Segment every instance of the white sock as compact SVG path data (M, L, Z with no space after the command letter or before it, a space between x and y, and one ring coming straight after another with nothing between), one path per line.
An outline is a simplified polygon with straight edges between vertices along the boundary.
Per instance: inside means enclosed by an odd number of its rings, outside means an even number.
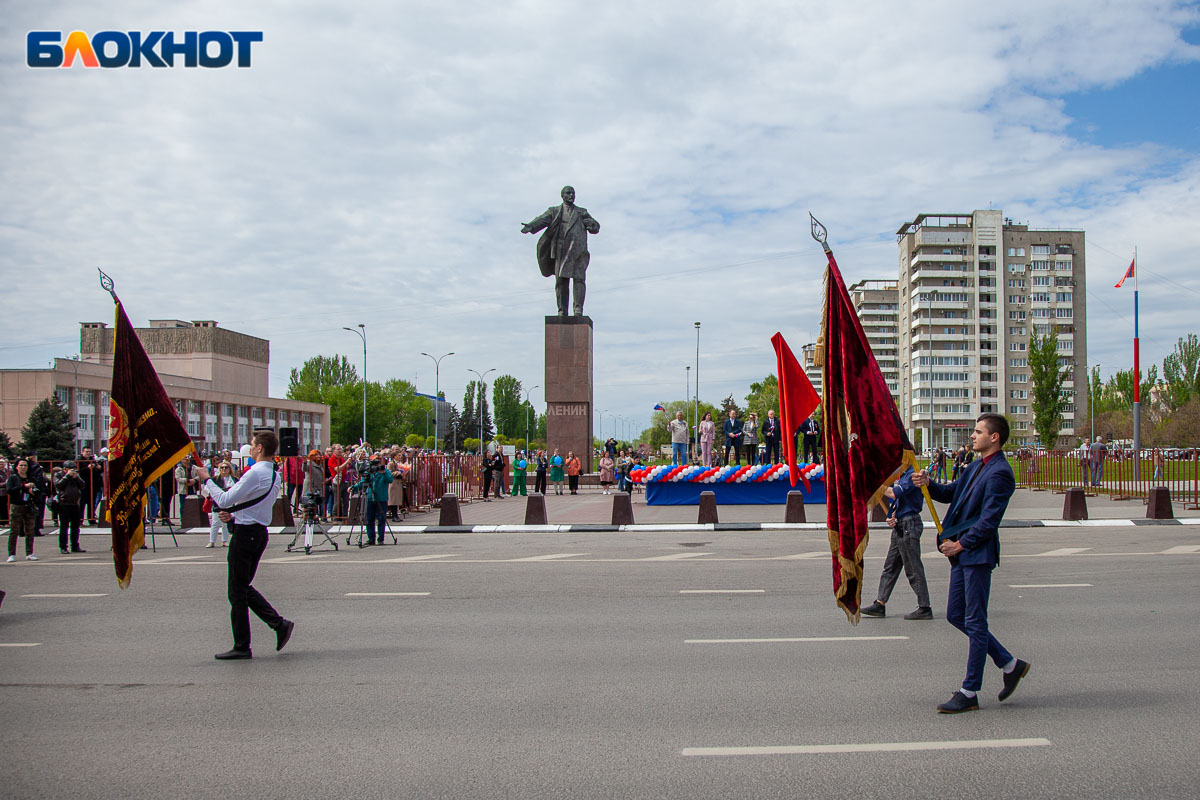
M974 691L963 688L960 688L959 692L969 699L975 697L977 693Z
M1015 670L1017 663L1017 659L1013 658L1010 662L1003 667L1002 670L1005 674L1009 674Z

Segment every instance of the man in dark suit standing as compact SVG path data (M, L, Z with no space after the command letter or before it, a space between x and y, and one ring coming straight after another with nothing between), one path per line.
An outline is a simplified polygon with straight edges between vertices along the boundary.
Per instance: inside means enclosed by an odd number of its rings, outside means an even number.
M804 460L808 463L819 463L820 459L819 448L818 444L821 433L820 427L815 418L811 416L801 424L800 432L803 437L803 442Z
M998 528L1015 488L1013 473L1002 450L1010 432L1007 420L999 414L986 413L979 416L971 437L973 450L980 458L964 469L961 478L950 484L931 482L925 470L913 475L913 484L918 487L927 486L933 499L950 503L939 540L939 550L950 559L951 571L947 609L947 620L969 637L969 648L966 674L961 688L946 702L936 707L940 713L957 713L979 709L977 694L981 688L984 668L988 657L1003 670L1003 687L998 696L1000 702L1009 697L1030 668L1029 663L1013 657L988 630L987 611L992 571L999 563Z
M744 424L742 420L737 419L737 409L729 409L728 416L723 425L723 431L725 438L724 465L729 465L730 461L729 456L732 447L735 463L740 467L740 452L743 439L743 432Z
M774 409L769 409L767 413L767 418L762 422L760 434L766 448L765 456L767 464L775 464L780 462L782 431L780 420L776 417Z

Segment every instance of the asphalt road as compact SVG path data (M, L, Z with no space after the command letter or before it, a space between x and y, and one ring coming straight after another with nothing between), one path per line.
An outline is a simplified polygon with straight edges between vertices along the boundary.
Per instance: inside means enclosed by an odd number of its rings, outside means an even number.
M1003 530L1004 558L993 581L992 630L1033 668L1012 699L998 704L999 671L988 667L980 712L946 717L933 711L961 682L967 640L943 620L947 566L932 552L926 558L936 617L932 623L899 619L914 603L903 576L892 599L893 616L852 627L832 602L827 545L819 532L408 535L397 546L289 556L276 535L255 583L297 627L290 645L276 654L272 633L254 620L255 660L217 663L211 655L230 646L223 551L203 549L195 537L138 557L130 590L118 590L99 536L85 536L86 556L62 557L41 546L43 561L0 568L0 731L5 763L0 793L5 798L864 798L1200 798L1200 653L1195 617L1200 608L1200 526ZM868 550L865 602L873 595L887 541L879 535ZM763 748L794 748L753 754L718 748Z

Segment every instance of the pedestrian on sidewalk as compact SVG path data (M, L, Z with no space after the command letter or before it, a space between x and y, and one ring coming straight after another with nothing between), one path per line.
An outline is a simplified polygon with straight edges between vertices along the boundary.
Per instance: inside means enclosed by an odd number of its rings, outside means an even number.
M18 538L24 537L26 560L38 561L34 553L36 496L40 489L37 478L30 472L29 461L25 458L20 458L16 462L6 482L10 516L10 527L7 545L8 553L7 562L16 562L16 543Z
M544 496L547 491L547 481L549 465L548 459L544 450L538 450L536 456L535 487L535 492Z
M576 495L578 491L582 466L579 458L573 455L573 451L569 451L566 463L566 469L570 491L570 495Z
M512 460L513 478L511 495L515 496L519 495L523 496L527 496L527 474L528 462L523 451L518 451Z
M1013 473L1002 449L1009 436L1009 423L1002 415L989 412L978 416L971 438L973 450L981 457L964 468L961 479L950 484L931 482L926 471L913 474L912 482L917 487L927 486L933 500L949 504L938 548L951 562L950 579L947 603L947 620L969 637L969 645L966 674L961 688L946 702L936 708L941 713L953 714L979 709L977 693L981 690L984 668L989 657L1003 672L1003 687L997 696L1000 701L1007 699L1030 669L1029 663L1012 656L990 632L987 617L992 573L999 562L1000 547L998 529L1015 489Z
M563 486L565 462L559 451L556 447L549 462L550 466L549 478L555 487L555 495L563 495Z
M599 481L602 488L602 493L606 495L611 494L610 488L615 480L615 462L612 456L606 451L599 460Z
M80 553L86 552L80 547L80 527L82 523L84 499L87 491L86 483L79 474L77 461L68 460L63 463L63 473L56 481L57 500L59 523L59 536L60 552L64 554L69 552Z

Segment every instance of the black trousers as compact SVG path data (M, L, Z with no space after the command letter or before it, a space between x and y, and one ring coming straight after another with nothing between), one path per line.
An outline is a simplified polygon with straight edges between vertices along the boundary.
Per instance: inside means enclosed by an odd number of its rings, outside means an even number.
M578 475L568 475L568 484L571 494L577 494L580 479Z
M536 471L535 486L534 492L537 493L545 494L547 489L547 473L544 471Z
M78 505L69 505L61 504L59 508L59 543L60 549L67 549L76 550L80 549L79 541L82 518L82 508Z
M284 620L267 600L251 585L261 558L267 546L268 534L265 526L256 524L232 524L231 529L232 534L228 555L228 596L231 607L231 622L234 640L234 650L249 650L251 641L249 610L253 610L256 615L272 629L277 629Z
M740 446L733 444L726 444L724 452L724 465L730 465L730 453L733 453L736 464L740 466L741 458L741 450Z
M765 452L764 456L766 464L775 464L780 462L780 440L765 439Z
M816 436L805 435L803 440L804 460L809 463L819 463L819 458L818 445Z

